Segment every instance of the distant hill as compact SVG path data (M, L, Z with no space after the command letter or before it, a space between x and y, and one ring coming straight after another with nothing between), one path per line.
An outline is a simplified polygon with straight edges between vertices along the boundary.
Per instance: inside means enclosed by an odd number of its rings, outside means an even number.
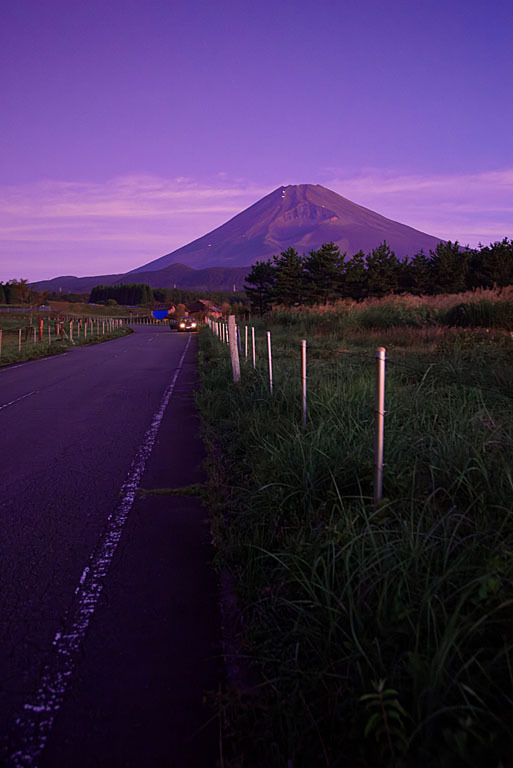
M198 239L172 252L133 270L132 273L159 270L177 262L196 268L215 266L244 266L272 256L292 246L300 253L320 247L325 242L335 242L341 250L351 256L361 249L367 253L386 240L398 257L412 256L423 248L426 253L435 248L441 239L384 217L347 199L320 185L281 186L221 226Z
M85 293L90 291L92 287L99 284L108 285L114 284L118 278L122 278L124 275L102 275L98 276L79 277L75 276L62 276L46 280L42 280L31 284L38 290L43 291L58 292L59 290L63 293ZM138 280L132 279L128 282L138 282Z
M154 271L142 271L127 273L122 279L114 282L141 282L150 284L154 288L172 288L175 284L178 288L202 291L215 291L232 290L234 285L237 290L242 289L246 276L249 272L250 266L234 267L228 267L222 266L203 269L194 269L183 264L179 263Z
M182 264L173 264L165 268L154 271L109 275L103 275L82 277L68 276L54 278L49 280L39 281L34 284L37 290L53 291L65 293L88 293L95 285L114 285L122 283L147 283L153 288L171 288L176 287L184 290L209 291L231 291L235 285L236 290L241 290L250 267L215 267L197 270Z
M440 239L384 217L351 201L320 185L305 184L279 187L213 231L174 251L124 274L83 277L66 276L38 282L34 284L39 290L70 292L87 292L96 284L110 285L125 282L145 282L154 287L174 287L204 291L241 289L252 262L269 258L291 246L301 253L320 247L323 243L333 241L350 256L362 249L366 254L385 240L400 259L423 250L427 253L436 247Z

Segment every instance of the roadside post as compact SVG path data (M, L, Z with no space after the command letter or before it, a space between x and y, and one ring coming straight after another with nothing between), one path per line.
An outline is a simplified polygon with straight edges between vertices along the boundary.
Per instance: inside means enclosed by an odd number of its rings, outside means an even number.
M0 329L0 356L1 358L2 344L2 329Z
M270 393L272 396L273 390L273 378L272 361L271 338L271 332L267 330L267 341L268 359L269 377Z
M245 329L245 358L247 361L248 353L248 327L246 324Z
M237 329L234 315L228 315L228 329L230 353L233 373L233 381L236 383L240 381L240 366L237 333Z
M255 370L256 366L256 358L255 337L255 330L254 326L251 327L252 335L252 355L253 367Z
M18 346L18 350L20 354L21 352L21 340L22 330L20 327L19 331Z
M385 361L386 351L384 347L381 347L376 350L376 384L375 407L375 425L374 448L374 507L376 508L383 497L383 466L384 444L385 390Z
M303 431L306 430L307 414L307 378L306 355L306 340L301 340L301 368L302 390L302 425Z

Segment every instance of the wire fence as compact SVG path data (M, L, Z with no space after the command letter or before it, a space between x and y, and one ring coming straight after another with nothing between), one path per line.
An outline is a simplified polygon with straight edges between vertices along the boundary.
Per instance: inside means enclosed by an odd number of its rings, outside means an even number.
M448 392L452 389L457 397L460 389L479 393L490 400L489 395L500 398L503 409L509 408L508 403L513 397L513 387L508 387L508 382L501 386L488 385L468 375L468 366L459 371L449 355L436 361L419 358L418 365L395 356L387 356L385 347L380 346L372 353L368 351L337 350L337 360L343 358L364 363L364 370L374 362L375 367L374 388L374 503L377 508L383 497L385 419L408 407L409 401L413 405L427 379L431 377ZM271 331L258 332L255 326L237 325L234 317L230 316L227 323L221 320L206 319L206 323L221 345L228 347L232 361L233 377L236 382L257 368L267 380L268 392L271 397L275 396L276 384L276 373L273 367L273 340ZM306 431L308 419L307 372L309 364L322 365L340 371L332 363L307 353L307 339L297 341L297 353L294 346L287 350L286 360L293 362L296 358L298 362L297 374L288 366L280 373L282 380L285 372L288 379L297 375L300 381L301 413L301 428ZM401 376L405 374L408 383L415 383L414 391L405 389L399 406L396 399L395 409L387 410L385 402L385 359L388 372ZM283 335L279 334L280 350L279 362L283 368ZM476 371L476 376L482 377L482 371ZM229 334L233 333L233 343ZM240 358L244 364L241 369Z
M115 332L128 322L126 318L102 317L85 317L81 318L65 316L49 317L28 318L28 322L23 325L11 322L7 327L0 328L0 363L14 361L20 359L36 350L43 352L50 352L58 345L77 345L90 343Z
M374 422L374 504L377 508L383 497L384 446L385 404L385 363L386 351L384 347L376 349L376 372ZM234 316L230 315L227 323L206 319L207 324L215 335L224 343L229 345L232 368L233 380L237 384L241 379L240 357L241 347L241 333ZM301 383L302 430L306 430L308 414L307 401L307 339L301 339L301 367L300 371ZM273 396L273 364L271 331L266 331L267 361L269 388L270 395ZM251 326L253 368L256 363L255 327ZM244 332L245 342L245 359L248 360L248 347L247 343L248 333L247 325Z

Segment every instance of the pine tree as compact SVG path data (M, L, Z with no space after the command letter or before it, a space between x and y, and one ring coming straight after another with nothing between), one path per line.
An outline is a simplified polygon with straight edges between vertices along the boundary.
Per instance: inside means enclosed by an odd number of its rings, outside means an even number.
M342 295L357 300L365 298L368 292L368 274L365 265L365 253L361 250L345 261L344 267L342 289Z
M18 293L18 285L16 280L12 280L5 283L4 288L5 295L7 304L18 304L20 300Z
M513 282L513 241L509 242L507 237L501 241L493 243L486 247L480 246L480 248L473 251L470 261L470 281L471 287L479 287L481 286L491 288L495 286L500 288L509 285Z
M343 263L345 256L341 256L339 247L332 242L323 244L319 250L312 250L304 262L307 295L310 302L314 303L318 302L326 304L334 298L343 281Z
M449 241L446 243L440 242L433 253L431 250L432 260L432 278L433 292L438 294L463 292L469 287L468 283L471 254L469 249L461 249L457 241L453 243Z
M413 294L426 294L433 293L432 276L432 259L424 253L422 248L419 253L415 254L412 259L408 262L406 267L407 275L407 281L406 286Z
M387 294L396 292L398 290L400 277L402 271L401 267L401 263L385 241L381 245L374 249L371 254L367 254L366 262L368 277L368 291L370 296L383 296Z
M273 297L273 291L276 277L274 268L269 258L267 261L256 261L249 274L245 277L245 282L250 284L244 286L245 291L250 301L252 310L258 312L261 316L271 308L271 304Z
M287 306L291 306L302 303L306 292L305 260L304 256L300 256L294 248L290 247L278 256L273 256L275 276L274 295L276 302Z

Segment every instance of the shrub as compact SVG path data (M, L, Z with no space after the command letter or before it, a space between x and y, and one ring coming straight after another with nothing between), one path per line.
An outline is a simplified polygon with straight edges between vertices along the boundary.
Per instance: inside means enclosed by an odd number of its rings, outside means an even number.
M460 303L449 309L444 315L444 320L449 326L472 327L501 328L509 330L513 329L513 301L499 301L493 302L487 299L483 299L476 302Z

